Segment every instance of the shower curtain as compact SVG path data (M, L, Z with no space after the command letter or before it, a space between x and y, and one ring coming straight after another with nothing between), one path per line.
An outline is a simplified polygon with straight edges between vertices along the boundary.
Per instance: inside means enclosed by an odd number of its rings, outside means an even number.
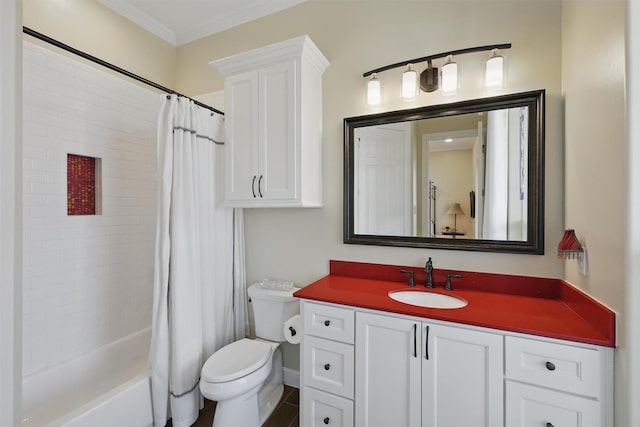
M198 386L202 364L213 352L230 342L244 337L248 330L246 288L244 272L244 243L242 210L218 207L216 201L223 189L220 179L223 166L223 117L197 106L189 99L173 95L163 96L158 125L157 148L159 184L155 258L152 334L150 357L154 426L163 427L170 416L175 427L189 426L196 420L202 400Z

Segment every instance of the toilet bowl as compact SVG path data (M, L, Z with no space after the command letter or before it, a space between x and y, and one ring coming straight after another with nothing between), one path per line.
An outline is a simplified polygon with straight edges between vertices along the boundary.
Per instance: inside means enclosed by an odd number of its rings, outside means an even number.
M283 394L282 351L279 344L285 341L283 329L284 321L300 311L298 301L292 295L296 289L286 291L261 288L257 283L248 288L248 293L253 304L257 339L244 338L227 345L215 352L203 365L199 387L204 397L217 403L212 427L260 427L275 408Z

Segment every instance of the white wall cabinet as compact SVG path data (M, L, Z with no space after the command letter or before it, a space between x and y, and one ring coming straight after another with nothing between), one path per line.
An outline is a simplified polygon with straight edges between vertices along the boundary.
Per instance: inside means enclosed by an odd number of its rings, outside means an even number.
M318 207L322 205L322 75L329 63L307 35L295 38L209 63L225 75L225 206L236 207Z
M461 426L486 427L587 427L613 426L613 349L425 319L395 314L303 300L302 307L304 336L301 345L301 389L302 395L301 418L306 426L333 425L367 427L457 427ZM323 369L328 362L330 370Z
M503 403L502 335L494 334L371 313L356 313L356 409L356 426L386 426L390 425L407 426L502 426Z

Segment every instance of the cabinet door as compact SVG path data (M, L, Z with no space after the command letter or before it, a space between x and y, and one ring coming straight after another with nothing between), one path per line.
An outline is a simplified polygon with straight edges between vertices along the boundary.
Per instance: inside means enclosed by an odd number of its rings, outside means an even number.
M598 404L596 400L525 384L510 381L506 381L506 425L511 427L589 427L604 426Z
M356 313L356 333L355 356L356 383L355 396L356 406L355 425L363 427L414 427L420 425L420 354L421 342L419 322L368 313Z
M251 71L228 77L225 81L225 107L226 111L225 122L225 197L227 202L252 200L257 196L258 164L258 126L259 120L258 87L258 71Z
M503 336L453 327L422 323L422 333L424 345L422 351L422 425L432 427L487 426L503 426Z
M259 197L266 200L293 200L297 197L296 178L299 152L296 142L297 118L296 98L297 84L295 80L295 69L297 61L291 60L264 68L259 70L260 109L260 123L259 170L258 185Z

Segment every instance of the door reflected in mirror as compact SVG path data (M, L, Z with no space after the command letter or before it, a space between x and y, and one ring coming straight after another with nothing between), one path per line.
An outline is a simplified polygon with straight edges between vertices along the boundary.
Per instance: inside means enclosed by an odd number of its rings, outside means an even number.
M543 115L544 91L526 93L345 119L345 243L354 243L533 253L543 253Z

